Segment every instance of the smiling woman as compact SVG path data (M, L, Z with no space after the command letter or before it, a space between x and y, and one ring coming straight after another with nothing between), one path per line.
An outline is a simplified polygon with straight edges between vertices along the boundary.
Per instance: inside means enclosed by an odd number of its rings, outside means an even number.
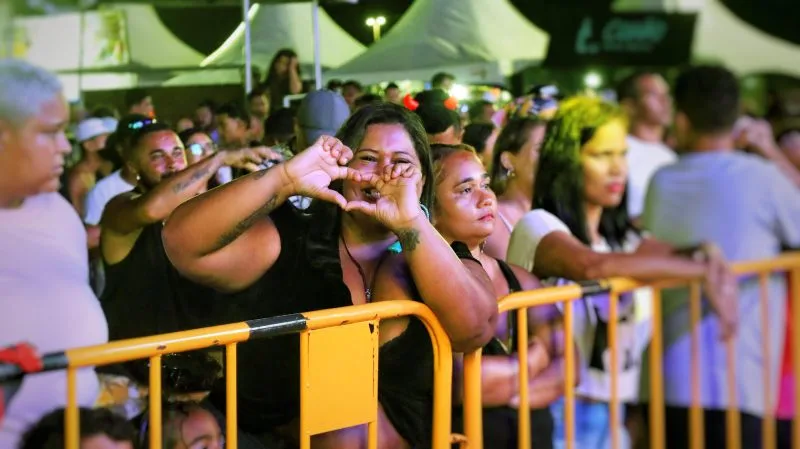
M491 337L497 309L486 274L468 252L453 251L428 221L419 205L431 205L433 178L430 150L421 123L411 112L398 105L383 103L363 107L347 120L336 138L325 136L284 164L231 182L192 200L177 209L164 229L164 241L169 258L184 275L220 289L254 297L245 307L237 307L230 319L235 321L391 299L399 279L389 277L376 281L376 272L399 241L404 259L413 275L415 298L432 308L458 350L476 349ZM414 318L381 323L379 386L380 417L379 448L389 449L427 446L430 441L432 371L431 344L423 325ZM240 349L238 404L241 429L256 434L269 434L296 422L299 411L299 348L296 335L249 343ZM360 448L366 437L366 426L315 436L314 447ZM286 199L296 194L315 198L307 214L300 214ZM212 403L224 409L224 387L212 393Z

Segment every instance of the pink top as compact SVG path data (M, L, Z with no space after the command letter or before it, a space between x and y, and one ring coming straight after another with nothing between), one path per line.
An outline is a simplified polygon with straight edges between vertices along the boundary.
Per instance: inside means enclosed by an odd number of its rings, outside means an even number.
M795 384L792 369L792 359L791 334L792 330L791 321L791 311L792 293L800 286L792 285L791 280L788 280L787 287L788 298L787 303L786 322L786 328L783 357L781 367L781 371L778 402L776 410L776 417L779 419L792 419L794 416L794 400Z
M27 198L18 209L0 209L0 341L0 347L28 341L43 354L78 347L105 343L108 337L107 324L99 302L89 286L88 257L86 232L74 209L58 193L46 193ZM63 371L27 376L20 389L11 397L0 425L0 449L12 449L17 447L19 439L28 427L37 422L44 414L66 404L66 377ZM98 382L94 369L85 369L78 372L78 400L81 406L92 406L98 394Z

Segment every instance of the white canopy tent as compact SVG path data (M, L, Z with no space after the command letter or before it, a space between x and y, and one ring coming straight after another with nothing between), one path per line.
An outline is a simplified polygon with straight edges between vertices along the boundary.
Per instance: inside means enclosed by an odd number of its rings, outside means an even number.
M13 44L15 55L58 73L70 98L78 99L82 90L126 89L147 83L147 77L177 68L196 67L205 57L181 41L160 21L152 5L146 4L119 4L98 11L74 12L41 16L15 17L14 22L15 35Z
M618 0L615 6L617 10L633 11L650 10L659 10L669 12L698 12L699 16L696 26L692 52L693 60L700 62L712 62L722 64L740 75L769 72L778 73L800 77L800 46L767 34L739 18L718 0Z
M291 3L287 4L254 4L248 14L250 26L251 40L252 64L266 70L270 62L277 51L283 48L290 48L296 51L303 71L313 73L316 49L313 32L313 10L317 6L309 3ZM235 84L242 82L243 71L229 66L235 65L242 66L246 65L246 30L244 21L222 45L199 65L211 69L195 72L182 74L166 82L167 86L188 85ZM322 68L336 67L363 52L365 47L337 25L324 10L319 9L319 30L324 39L319 50L320 56L319 63ZM216 66L230 67L226 69L212 69Z
M550 36L532 24L506 0L417 0L385 37L374 44L364 53L336 69L325 73L325 78L355 79L364 83L374 83L390 80L428 80L435 72L444 71L454 74L460 83L504 83L507 75L520 68L542 61L546 54Z
M197 65L205 56L193 49L178 38L162 23L152 5L144 4L116 4L113 9L120 9L124 11L127 19L127 27L130 46L131 62L146 67L155 68L187 67Z

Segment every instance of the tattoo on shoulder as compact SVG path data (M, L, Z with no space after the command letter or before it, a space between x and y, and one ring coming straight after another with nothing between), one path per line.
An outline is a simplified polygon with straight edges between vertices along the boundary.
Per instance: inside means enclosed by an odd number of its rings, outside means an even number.
M419 232L411 227L407 229L402 229L397 232L398 240L402 247L403 252L411 252L415 250L420 241L419 236Z
M232 229L221 237L218 242L218 248L225 247L234 241L245 232L249 229L260 219L266 216L276 208L278 199L277 195L273 195L265 204L239 223Z

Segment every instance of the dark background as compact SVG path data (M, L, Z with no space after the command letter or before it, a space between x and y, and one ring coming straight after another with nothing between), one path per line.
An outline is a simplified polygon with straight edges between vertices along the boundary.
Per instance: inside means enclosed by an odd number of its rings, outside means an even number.
M164 23L180 38L197 50L205 54L211 53L226 39L241 20L241 9L237 7L212 7L188 9L157 8L159 15ZM800 45L800 27L796 24L800 13L800 0L722 0L725 5L741 19L774 36ZM381 14L387 18L387 25L381 29L386 34L411 5L413 0L361 0L357 5L341 4L323 6L329 15L346 31L366 45L372 43L372 31L364 24L367 17ZM509 0L530 21L551 34L557 32L559 25L570 12L609 11L613 0Z
M211 53L229 36L241 19L241 8L237 6L223 6L180 8L157 7L169 1L152 0L163 22L180 38L192 47L205 54ZM796 25L800 14L800 0L720 0L739 18L778 38L800 45L800 27ZM358 5L335 4L323 6L329 15L348 32L365 45L372 42L371 30L363 23L370 15L384 15L388 23L382 30L386 34L411 4L413 0L359 0ZM572 13L584 14L609 11L614 0L509 0L519 11L533 23L553 35L558 31L560 22ZM31 0L12 0L17 11L22 14L32 14L41 13L41 7L31 9L27 4L36 3ZM79 0L43 0L59 7L75 7ZM197 5L212 3L222 0L196 0ZM101 2L119 0L97 0ZM230 3L234 0L223 0Z

